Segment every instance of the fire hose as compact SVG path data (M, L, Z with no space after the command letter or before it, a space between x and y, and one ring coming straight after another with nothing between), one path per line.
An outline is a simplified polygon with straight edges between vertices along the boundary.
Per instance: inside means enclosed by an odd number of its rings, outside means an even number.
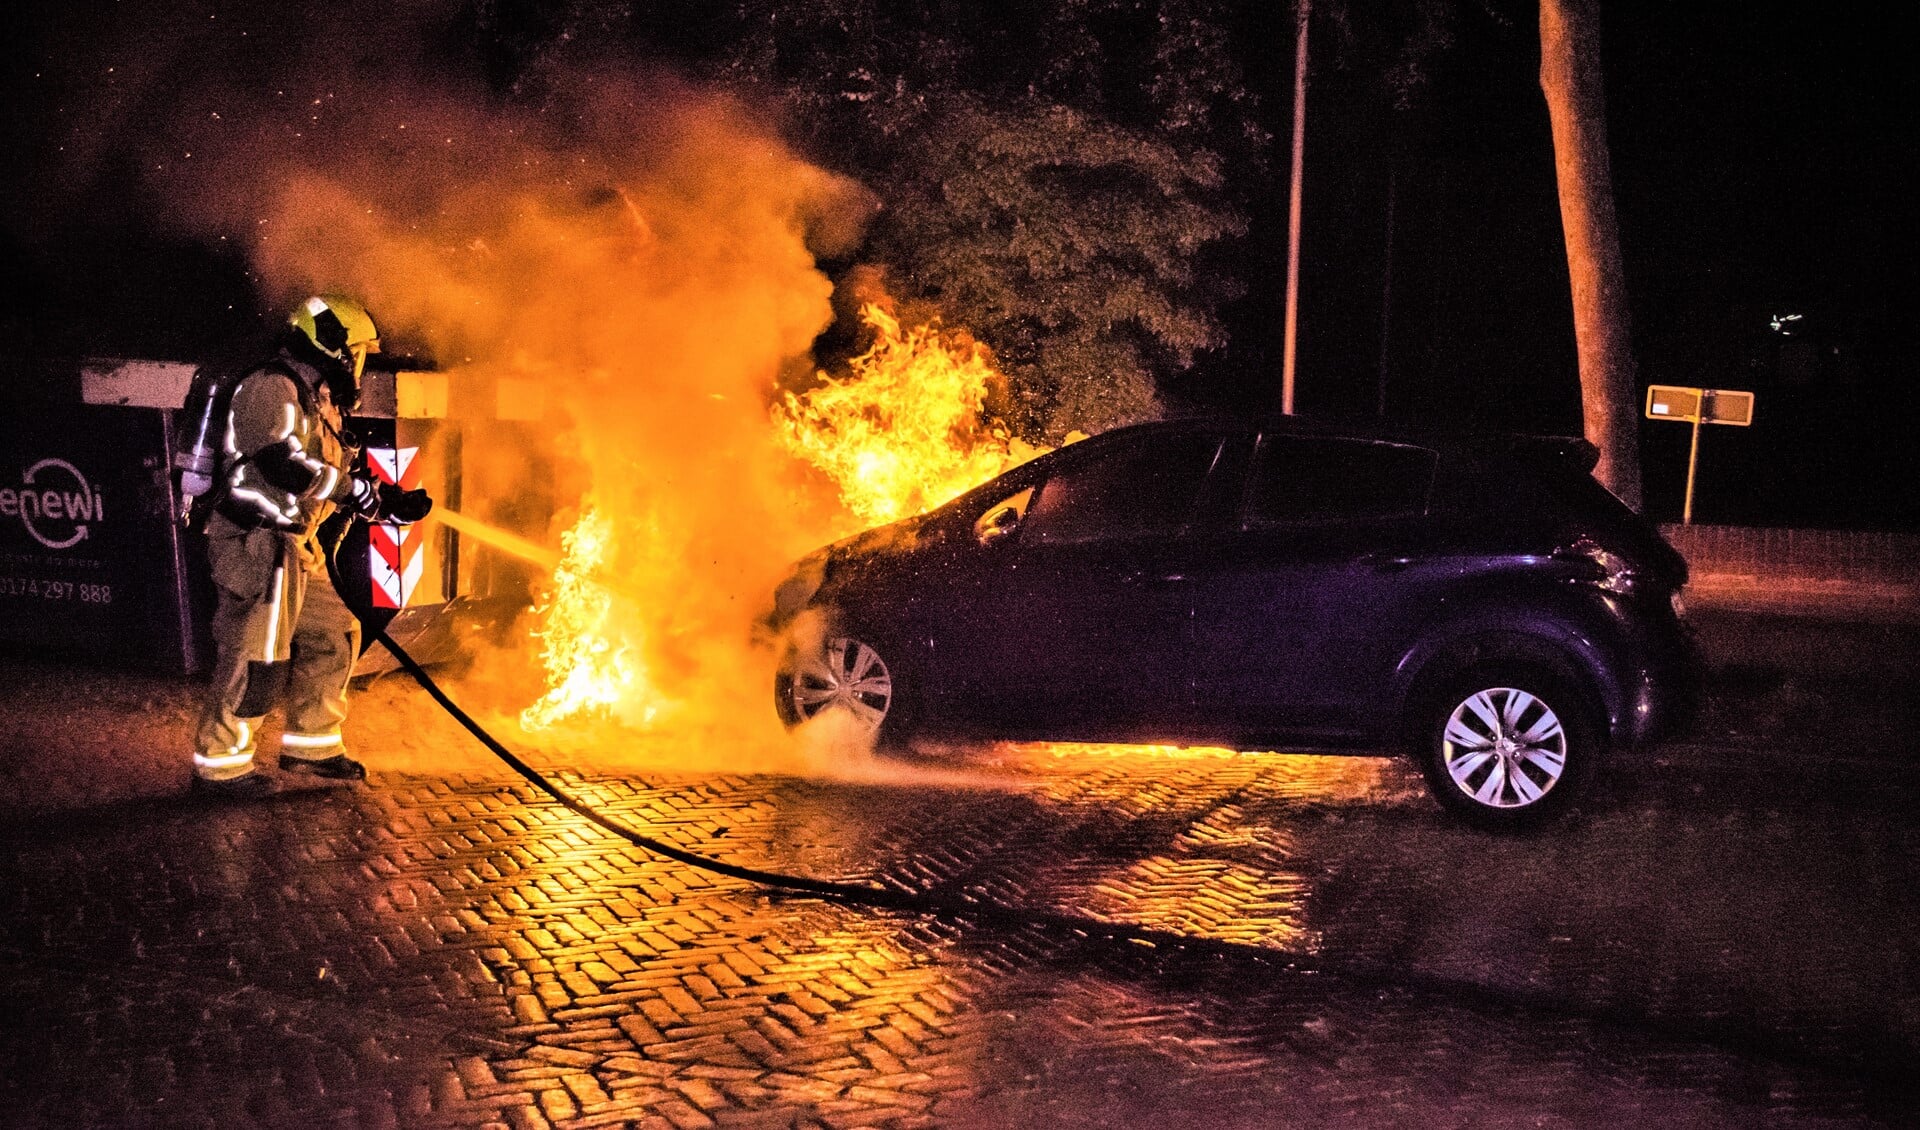
M1252 947L1068 913L1011 906L973 892L916 891L865 883L821 879L738 865L668 843L606 816L564 790L509 749L462 709L410 654L385 631L393 612L364 606L350 595L368 590L364 579L350 577L342 571L342 559L363 560L365 554L341 554L344 536L328 539L329 573L363 627L366 642L378 642L390 652L400 667L446 712L488 750L530 784L585 821L636 846L685 865L771 889L888 910L965 917L1004 924L1065 929L1084 936L1102 936L1146 945L1184 947L1190 950L1247 953ZM559 564L559 554L478 520L438 506L430 518L510 554L552 568ZM1308 963L1302 955L1282 953L1272 955L1300 967ZM599 580L617 592L619 585Z
M913 891L855 882L827 880L738 865L670 844L611 819L565 791L505 747L452 700L415 659L380 629L371 636L386 647L403 669L456 721L510 768L563 807L597 827L636 846L691 867L775 890L807 895L839 903L894 911L968 919L1003 926L1064 930L1083 938L1100 938L1203 955L1273 961L1287 969L1333 977L1359 987L1413 989L1505 1007L1514 1006L1608 1023L1630 1030L1659 1032L1673 1038L1756 1048L1764 1054L1837 1066L1801 1047L1776 1045L1737 1025L1713 1019L1692 1022L1672 1017L1652 1017L1621 1004L1584 1008L1546 992L1482 984L1442 974L1353 962L1328 963L1297 951L1183 934L1063 912L1010 905L970 892ZM1904 1082L1907 1075L1896 1071L1889 1078Z
M1249 947L1077 915L1010 906L969 892L912 891L872 884L820 879L742 866L670 844L610 818L569 794L506 747L460 707L411 655L384 630L392 614L355 606L369 642L379 642L436 703L494 755L532 785L587 822L634 845L692 867L769 888L884 909L942 915L960 915L1006 923L1068 929L1084 935L1096 934L1139 943L1244 952ZM552 569L560 563L558 553L445 507L435 507L432 519L503 551ZM366 586L344 580L339 566L340 539L331 542L330 569L341 592L359 592ZM620 587L602 577L597 581L616 591ZM1286 960L1298 962L1297 955L1285 954Z
M1099 936L1153 946L1179 947L1194 951L1243 954L1255 952L1277 958L1296 968L1318 968L1304 955L1056 911L1014 906L971 892L914 891L856 882L821 879L738 865L662 841L603 814L566 791L506 747L457 704L421 665L380 627L370 633L443 710L508 767L567 810L599 828L634 845L687 866L772 889L809 895L838 902L904 912L963 917L1009 925L1064 929L1083 936Z
M1481 1001L1495 1007L1521 1007L1609 1023L1633 1030L1662 1032L1674 1038L1751 1046L1755 1042L1751 1031L1716 1020L1690 1022L1670 1017L1655 1018L1621 1004L1585 1009L1542 990L1518 990L1393 966L1351 961L1328 962L1300 951L1204 937L1059 911L1012 905L975 891L909 890L865 882L822 879L736 864L663 841L605 815L563 789L511 751L461 708L410 654L385 631L386 619L367 616L357 607L368 641L382 644L406 673L453 719L507 766L562 807L603 831L640 848L690 867L765 888L844 904L900 912L956 918L1014 928L1039 928L1193 954L1270 961L1291 970L1335 977L1356 986L1418 990ZM1767 1054L1825 1062L1822 1056L1808 1056L1805 1048L1774 1046L1763 1040L1760 1048ZM458 515L450 515L463 526L499 539L501 532ZM328 555L338 584L337 560ZM526 552L522 546L508 545L509 552Z

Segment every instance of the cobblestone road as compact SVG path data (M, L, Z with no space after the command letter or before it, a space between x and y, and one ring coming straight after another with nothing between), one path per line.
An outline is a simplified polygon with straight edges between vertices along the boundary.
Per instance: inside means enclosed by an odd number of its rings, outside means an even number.
M299 791L247 806L160 799L26 821L0 835L0 1125L725 1126L1729 1126L1911 1125L1920 1118L1920 896L1914 885L1920 776L1896 756L1840 772L1795 750L1725 742L1669 748L1625 765L1581 821L1541 837L1491 837L1449 824L1398 762L1031 745L974 752L961 765L886 784L677 772L672 748L645 749L616 773L571 753L566 785L650 834L742 864L917 890L970 890L1003 903L1153 927L1194 943L1146 945L1053 925L909 915L778 895L657 858L597 831L505 775L377 775L370 788Z

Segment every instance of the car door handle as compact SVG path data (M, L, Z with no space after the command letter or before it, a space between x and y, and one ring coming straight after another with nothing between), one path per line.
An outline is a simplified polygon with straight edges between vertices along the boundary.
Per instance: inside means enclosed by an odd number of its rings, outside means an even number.
M1366 553L1355 559L1355 563L1379 572L1388 573L1401 571L1416 563L1418 559L1412 556L1384 553Z
M1162 573L1142 571L1126 574L1123 578L1124 583L1146 587L1165 587L1186 582L1188 578L1185 574L1176 572L1170 573Z

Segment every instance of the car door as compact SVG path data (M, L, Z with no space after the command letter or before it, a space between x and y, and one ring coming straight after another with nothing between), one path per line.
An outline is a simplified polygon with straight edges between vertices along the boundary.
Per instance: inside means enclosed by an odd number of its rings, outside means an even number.
M1217 432L1147 432L1061 462L1044 480L986 506L975 523L975 545L934 619L932 652L936 683L948 691L948 709L983 729L1006 734L1100 737L1176 728L1190 712L1188 611L1185 591L1198 507L1217 464L1223 440Z
M1396 647L1425 587L1424 559L1430 535L1425 514L1437 456L1430 450L1407 444L1283 434L1263 436L1253 459L1239 520L1217 535L1190 577L1197 713L1225 733L1340 737L1359 729L1385 684Z

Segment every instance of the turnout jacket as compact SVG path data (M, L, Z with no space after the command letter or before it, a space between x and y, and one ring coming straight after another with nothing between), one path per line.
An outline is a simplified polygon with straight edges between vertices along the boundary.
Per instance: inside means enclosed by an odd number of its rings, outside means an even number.
M343 418L319 372L283 349L277 357L251 371L233 390L224 439L223 467L226 495L209 521L208 536L217 537L266 527L287 535L301 550L310 570L324 571L316 536L320 526L341 502L357 507L367 503L373 485L349 474L356 452L345 429Z

